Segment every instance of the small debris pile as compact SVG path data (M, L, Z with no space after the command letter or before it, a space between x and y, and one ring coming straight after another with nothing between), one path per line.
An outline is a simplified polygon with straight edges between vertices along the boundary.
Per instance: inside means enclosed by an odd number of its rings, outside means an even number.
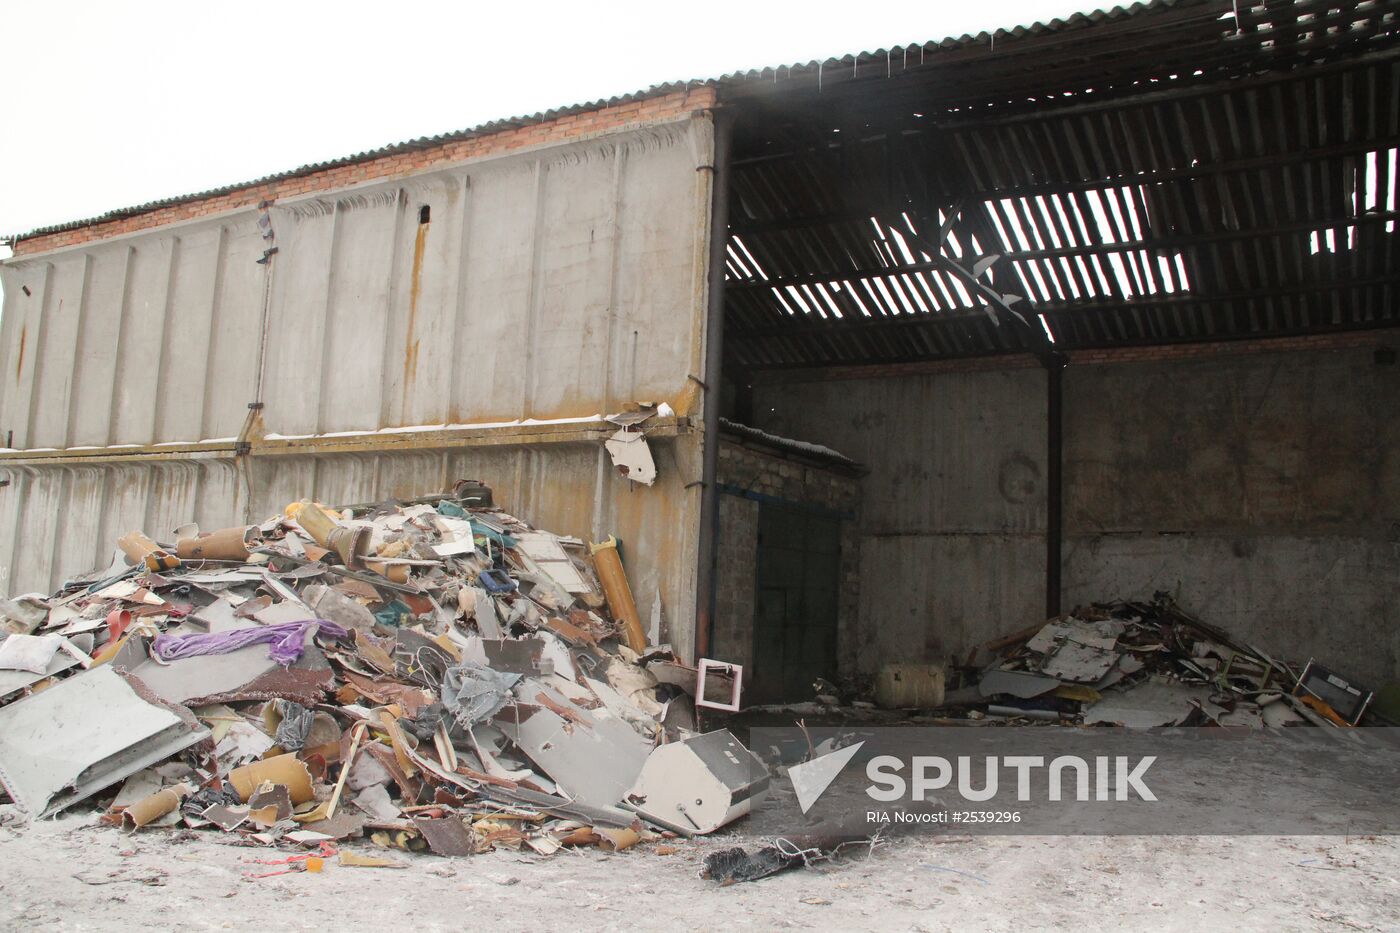
M1147 728L1166 726L1214 725L1258 728L1313 724L1353 725L1360 719L1369 696L1312 662L1301 670L1255 647L1241 644L1223 631L1183 612L1166 594L1158 593L1150 604L1126 602L1090 607L986 644L998 659L980 671L976 686L948 699L985 707L987 716Z
M0 602L7 630L0 651L0 782L21 811L38 818L99 796L109 821L133 827L181 825L228 833L246 844L297 844L315 851L279 861L278 872L304 869L338 853L344 865L389 865L393 861L336 848L367 836L381 847L459 856L505 846L550 855L564 846L595 845L619 850L659 836L710 832L746 813L767 782L764 768L729 732L695 734L695 672L663 646L647 646L615 540L593 545L537 529L492 506L489 487L462 481L449 494L334 510L304 499L262 524L203 533L188 525L164 543L136 531L122 538L110 568L66 583L56 594ZM709 772L715 758L752 764L748 785Z

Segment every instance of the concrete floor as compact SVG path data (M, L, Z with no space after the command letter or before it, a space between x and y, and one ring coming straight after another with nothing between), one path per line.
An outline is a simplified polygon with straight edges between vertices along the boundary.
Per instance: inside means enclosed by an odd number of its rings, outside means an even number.
M680 843L670 856L645 847L610 855L591 850L540 858L506 851L451 861L431 856L404 856L406 870L327 867L325 871L251 880L244 873L275 870L252 862L285 853L233 846L217 833L144 832L137 836L94 825L86 813L25 828L9 821L0 830L0 928L11 930L243 929L380 931L394 927L421 930L724 930L743 929L910 930L1103 929L1166 930L1400 930L1400 845L1394 837L957 837L900 839L866 856L725 888L697 877L705 852L753 841L734 835ZM363 842L356 851L379 852Z

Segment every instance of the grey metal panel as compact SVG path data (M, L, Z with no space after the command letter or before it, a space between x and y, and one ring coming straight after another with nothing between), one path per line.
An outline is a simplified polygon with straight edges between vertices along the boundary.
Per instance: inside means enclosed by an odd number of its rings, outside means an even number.
M279 253L265 266L254 211L170 226L4 263L3 359L16 378L0 380L0 431L14 430L13 446L21 448L160 444L237 436L256 396L265 294L268 298L263 418L267 432L294 435L403 426L597 415L635 399L668 401L684 415L701 350L708 178L695 168L710 161L709 119L688 119L279 203L270 210Z
M237 436L254 395L264 268L256 263L262 243L249 216L168 228L1 266L5 290L4 358L14 377L0 387L0 428L12 433L14 447L35 448L145 444Z
M9 705L0 714L0 781L17 805L31 818L46 816L82 800L137 771L209 737L210 733L189 716L145 700L127 680L108 666L79 674L39 693Z

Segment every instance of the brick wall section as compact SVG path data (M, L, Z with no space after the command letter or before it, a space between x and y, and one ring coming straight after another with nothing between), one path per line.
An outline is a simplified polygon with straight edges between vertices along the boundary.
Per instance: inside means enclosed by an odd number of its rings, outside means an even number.
M749 671L753 661L753 633L759 502L726 493L720 498L720 526L717 559L715 635L710 652L718 659L744 664ZM819 507L838 513L854 514L858 508L860 493L858 477L796 461L784 455L723 439L719 449L718 482L790 502ZM859 554L854 520L841 521L841 549L838 615L838 662L843 672L851 670L850 659L854 657L854 637L859 601Z
M1070 365L1087 365L1197 359L1225 356L1317 350L1393 347L1400 349L1400 327L1284 337L1079 350L1068 353ZM1042 364L1028 353L909 363L826 367L758 372L753 376L756 382L772 383L823 381L841 379L864 379L912 375L975 372L1037 368Z
M716 587L715 630L709 653L717 659L743 665L750 676L753 668L753 649L752 628L756 603L756 579L755 566L758 529L758 502L731 495L721 495L720 500L720 532L718 540Z
M719 482L749 491L807 505L813 505L837 512L854 512L858 501L858 478L799 462L775 452L771 453L726 439L722 439L719 452Z
M715 106L715 90L709 86L696 88L573 114L546 121L420 149L395 153L246 187L210 197L161 207L135 215L20 240L14 245L14 255L24 255L80 244L181 221L257 206L261 202L350 186L374 180L409 176L449 164L674 118Z

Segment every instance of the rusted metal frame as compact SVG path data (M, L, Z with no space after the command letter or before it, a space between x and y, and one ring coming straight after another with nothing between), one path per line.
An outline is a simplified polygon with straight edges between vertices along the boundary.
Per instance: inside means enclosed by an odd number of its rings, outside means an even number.
M1066 350L1107 349L1186 345L1204 343L1229 343L1261 339L1259 334L1246 333L1242 334L1225 334L1209 339L1196 335L1183 335L1176 338L1115 343L1088 344L1062 348ZM931 359L927 357L883 358L871 361L871 365L885 366L906 363L932 362L959 359L983 359L1001 357L1009 358L1027 353L1038 355L1038 347L1003 351L983 349L960 354L950 354ZM1342 327L1315 328L1299 329L1267 335L1266 339L1271 339L1332 333L1349 333L1392 330L1400 332L1400 320L1385 319ZM818 363L779 364L755 367L755 374L761 378L764 373L775 373L829 368L829 364Z
M1127 165L1151 164L1155 175L1161 175L1163 162L1154 143L1154 135L1151 131L1155 120L1145 119L1140 133L1128 125L1126 112L1110 112L1103 115L1111 140L1115 129L1120 135L1121 147L1127 154ZM1095 257L1095 265L1112 285L1114 293L1127 298L1119 281L1113 271L1113 263L1108 262L1106 252L1101 249ZM1100 203L1105 205L1106 213L1113 222L1114 239L1126 234L1126 228L1120 228L1116 217L1109 209L1109 186L1105 186L1099 196ZM1095 241L1103 246L1103 238L1096 234ZM1123 165L1124 161L1120 156L1119 163Z
M348 453L390 452L400 450L452 450L467 447L506 446L531 446L543 444L598 444L617 429L602 420L592 422L575 422L433 431L261 440L244 449L235 441L71 449L22 449L0 453L0 464L141 462L231 458L244 455L249 457L312 456ZM648 436L659 438L676 437L692 430L689 417L654 418L648 422Z
M1009 210L1028 241L1034 243L1037 251L1052 247L1046 246L1048 238L1043 235L1040 227L1025 208L1022 197L1013 196L1009 199L1010 205ZM1040 279L1045 294L1043 300L1048 301L1065 300L1069 299L1068 290L1061 285L1050 263L1042 263L1038 257L1026 259L1027 264L1035 267L1040 273ZM1006 257L1010 258L1013 254L1008 252Z
M1197 304L1219 304L1256 298L1267 299L1310 294L1329 294L1354 288L1384 286L1400 284L1400 270L1372 279L1315 283L1303 283L1266 289L1251 289L1216 295L1204 295L1193 293L1159 294L1132 301L1050 304L1038 308L1039 313L1057 316L1125 308L1130 304L1146 309ZM905 317L901 319L881 321L822 322L746 332L735 336L746 340L773 337L791 337L817 331L834 332L917 326L925 324L944 325L954 323L948 319L931 316ZM976 312L967 312L956 320L976 321L983 316ZM1147 341L1110 341L1109 345L1151 343ZM1394 315L1400 320L1400 308Z
M1063 196L1070 200L1071 205L1084 222L1085 245L1094 250L1083 257L1091 268L1096 278L1096 291L1101 301L1105 297L1127 301L1127 297L1111 268L1106 261L1105 242L1097 221L1093 216L1092 208L1085 193L1081 192L1072 192Z
M792 231L794 240L799 243L806 256L806 268L831 269L851 262L847 245L837 240L835 244L838 250L832 250L831 236L807 235L797 231ZM828 167L821 162L830 161L828 149L823 155L798 160L797 164L807 177L806 191L816 193L829 204L839 203L839 195L823 183ZM831 312L818 286L827 284L829 279L819 283L812 283L807 290L822 309L823 315ZM842 307L840 311L843 315L854 309ZM841 304L836 299L832 297L832 303ZM829 289L825 294L831 294Z
M1223 68L1198 59L1167 61L1156 67L1131 74L1103 71L1078 77L1063 75L1059 83L1051 87L1036 83L1044 76L1039 72L1009 76L1000 83L1001 93L988 94L985 87L978 96L955 96L946 94L935 102L929 100L927 90L912 87L902 93L885 95L885 102L880 109L884 112L933 111L957 119L958 111L983 110L991 103L1004 113L999 120L1034 120L1061 109L1088 110L1115 107L1146 96L1137 81L1150 75L1192 71L1202 65L1206 75L1181 79L1178 87L1152 92L1148 102L1168 97L1187 97L1218 93L1223 84L1240 79L1240 67L1252 69L1268 66L1286 70L1290 66L1356 68L1358 56L1351 50L1337 51L1325 43L1317 46L1347 57L1320 64L1300 59L1298 55L1285 56L1293 61L1286 64L1280 59L1251 53L1237 56ZM1062 90L1076 91L1089 86L1096 88L1092 103L1064 104ZM1035 99L1026 102L1028 85L1043 89ZM1257 75L1249 74L1248 79L1255 80Z
M732 152L733 120L731 113L723 108L714 111L713 158L712 162L708 300L705 346L706 350L704 390L701 505L695 607L694 659L706 657L713 642L717 593L717 564L720 509L718 478L721 385L723 380L725 304L724 256L729 234L730 173L729 160Z
M1151 295L1147 272L1139 263L1137 253L1144 248L1146 241L1137 237L1131 232L1133 227L1126 200L1121 195L1119 189L1131 185L1120 185L1103 189L1101 195L1107 207L1106 214L1110 220L1116 242L1107 252L1121 252L1125 254L1123 260L1131 274L1135 293L1140 296Z
M1390 330L1400 328L1400 317L1378 317L1334 324L1287 328L1272 332L1262 333L1246 329L1239 331L1222 331L1212 336L1185 334L1167 338L1147 341L1088 343L1065 348L1070 350L1131 348L1149 346L1164 346L1188 343L1270 339L1376 330ZM1400 282L1400 278L1390 282L1359 285L1346 284L1336 291L1361 294L1380 292ZM1299 295L1292 298L1302 301L1307 296Z
M1037 196L1035 202L1037 210L1044 218L1047 225L1062 244L1068 247L1081 246L1075 233L1069 227L1059 213L1060 205L1050 196ZM1063 257L1059 260L1061 269L1080 299L1087 300L1091 298L1090 289L1080 269L1073 260L1079 257Z
M790 260L781 244L776 242L781 236L767 237L755 237L751 235L744 235L744 241L750 252L769 274L771 280L791 273ZM775 192L766 171L761 170L746 174L751 199L762 202L769 210L774 210L782 202Z

